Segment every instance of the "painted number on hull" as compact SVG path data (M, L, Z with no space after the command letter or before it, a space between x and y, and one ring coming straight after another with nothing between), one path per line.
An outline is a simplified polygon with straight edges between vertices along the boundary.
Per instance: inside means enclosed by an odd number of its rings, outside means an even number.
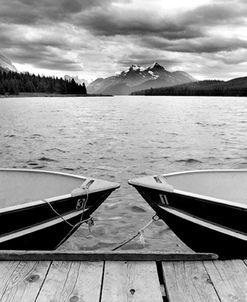
M80 210L84 207L87 200L87 198L79 198L77 202L76 209L76 210Z
M168 200L165 194L159 194L159 196L160 200L163 205L169 205Z

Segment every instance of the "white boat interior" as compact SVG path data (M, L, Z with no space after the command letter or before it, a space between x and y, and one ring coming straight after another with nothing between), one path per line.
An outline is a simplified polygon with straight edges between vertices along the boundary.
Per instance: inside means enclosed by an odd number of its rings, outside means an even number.
M67 174L36 170L10 169L0 169L0 208L18 205L24 203L45 199L63 195L70 194L74 189L78 188L85 183L86 185L90 180L94 180L93 184L90 187L90 191L98 191L107 188L114 188L118 187L118 184L100 180Z
M145 185L149 187L157 187L166 189L166 184L171 185L171 189L184 191L189 193L202 195L207 196L214 198L219 199L240 203L247 205L247 170L204 170L200 171L189 171L177 173L163 174L162 176L158 176L161 181L160 185L155 181L154 177L150 176L137 179L129 181L133 184Z

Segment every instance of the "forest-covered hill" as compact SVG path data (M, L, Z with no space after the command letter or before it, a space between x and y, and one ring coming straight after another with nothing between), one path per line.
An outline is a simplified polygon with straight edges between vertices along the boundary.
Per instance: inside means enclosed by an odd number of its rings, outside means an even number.
M33 93L66 94L71 94L86 95L87 93L86 87L84 83L81 85L76 83L73 79L69 81L61 78L54 77L38 76L27 73L21 73L10 71L6 71L0 70L0 94L3 95L8 94L13 95L17 95L20 93Z
M210 80L200 81L179 85L168 87L152 88L145 90L133 92L132 95L168 95L191 96L247 96L247 77L242 77L240 78L236 78L228 81Z

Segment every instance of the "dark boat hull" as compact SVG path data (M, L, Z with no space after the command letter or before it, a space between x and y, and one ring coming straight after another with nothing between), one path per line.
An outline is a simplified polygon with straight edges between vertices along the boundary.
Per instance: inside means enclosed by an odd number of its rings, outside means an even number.
M243 258L247 258L247 242L238 238L219 231L215 229L215 225L211 225L207 226L198 223L192 222L186 218L181 218L174 214L168 212L163 209L159 209L159 217L164 220L167 224L180 239L189 247L196 252L210 252L215 253L219 255L220 259Z
M247 239L246 210L230 204L216 203L209 200L173 193L175 192L165 192L161 190L133 184L131 183L154 210L157 214L185 244L196 252L208 252L217 253L221 259L234 258L247 258ZM231 227L229 227L229 220L231 223Z
M79 223L81 214L71 219L67 219L68 222L74 225L79 224L74 229L65 222L61 220L57 223L53 225L42 228L42 224L38 225L37 229L33 230L30 228L26 229L27 233L1 243L0 248L2 250L53 250L60 246L68 237L68 235L72 235L76 231L80 225ZM16 233L12 233L12 235L16 235ZM85 219L88 218L85 214Z
M76 231L80 225L79 222L83 220L87 220L91 215L110 194L114 190L104 190L106 191L89 194L85 209L76 210L77 202L82 197L73 197L69 199L61 200L57 201L52 205L59 215L56 214L47 203L43 203L42 205L29 207L18 210L5 212L0 214L0 227L1 231L0 242L0 249L31 250L45 250L56 249L59 245L63 243L65 239ZM72 227L77 224L79 224L76 227Z

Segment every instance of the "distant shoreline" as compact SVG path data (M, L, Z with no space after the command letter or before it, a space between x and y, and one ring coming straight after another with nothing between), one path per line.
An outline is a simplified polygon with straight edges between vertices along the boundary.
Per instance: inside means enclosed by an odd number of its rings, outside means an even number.
M82 94L65 94L47 93L31 93L32 92L28 93L11 94L1 95L0 94L0 98L15 98L32 97L111 97L114 95L108 95L86 94L88 95Z
M111 95L91 94L86 95L78 94L65 94L45 93L20 93L17 95L12 94L10 95L0 95L0 99L7 98L11 99L12 98L34 98L39 97L46 98L56 98L54 97L60 98L64 98L71 97L69 98L90 97L110 97L125 96L136 97L140 96L147 97L153 96L151 97L203 97L207 98L212 97L246 97L245 95L241 95L233 94L235 95L211 94L213 95L199 94L190 95L182 94L139 94L119 95Z

